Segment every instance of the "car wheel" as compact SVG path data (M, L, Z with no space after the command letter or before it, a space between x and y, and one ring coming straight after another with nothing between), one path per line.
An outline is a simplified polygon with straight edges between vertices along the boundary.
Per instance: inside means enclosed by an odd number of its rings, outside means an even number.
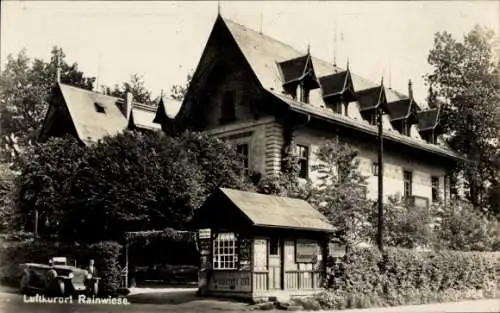
M57 280L55 285L56 289L56 291L55 289L57 295L62 297L65 296L65 282L62 280Z
M27 274L23 274L20 281L20 291L23 295L24 294L28 291L29 283L29 276Z

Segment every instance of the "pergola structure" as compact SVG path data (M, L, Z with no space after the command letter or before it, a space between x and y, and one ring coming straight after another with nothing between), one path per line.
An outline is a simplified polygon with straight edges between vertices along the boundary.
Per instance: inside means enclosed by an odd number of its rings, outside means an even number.
M125 266L122 271L121 274L123 280L122 281L125 287L128 287L129 259L129 246L132 244L142 243L143 245L147 245L152 241L161 240L165 240L181 242L194 242L196 245L196 233L188 231L176 230L171 228L167 228L162 230L153 230L141 231L125 232Z

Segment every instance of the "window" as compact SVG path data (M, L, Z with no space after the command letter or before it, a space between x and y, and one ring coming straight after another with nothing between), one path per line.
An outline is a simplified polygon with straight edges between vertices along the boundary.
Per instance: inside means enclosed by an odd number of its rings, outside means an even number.
M237 154L241 156L243 170L245 171L245 174L248 173L249 167L249 148L248 144L238 144L236 147Z
M99 113L105 114L105 108L103 104L96 102L94 104L95 110Z
M300 145L296 145L296 155L298 159L299 167L300 165L299 177L302 178L306 179L308 176L308 168L309 148L306 146Z
M439 177L432 176L431 178L432 194L432 202L436 202L439 201L439 190L440 188Z
M433 132L429 132L431 133L428 133L423 136L426 141L431 144L437 144L436 139Z
M370 113L368 117L368 122L372 125L377 125L377 115L375 111L374 113Z
M299 97L299 101L306 103L309 103L309 95L310 91L309 88L306 87L302 81L298 86Z
M213 242L213 269L237 269L237 262L236 239L234 233L219 233L217 237Z
M269 242L269 254L275 256L279 255L279 241L276 239L270 239Z
M404 196L407 197L411 197L412 195L412 172L410 171L406 171L405 169L404 174Z
M224 94L223 100L221 108L221 117L220 122L223 123L227 123L235 120L235 101L234 103L235 96L235 92L233 91L229 91Z
M407 122L405 121L403 121L402 124L402 129L401 134L408 136L410 135L410 128Z
M379 174L379 166L378 162L373 162L372 167L372 172L373 176L378 176Z

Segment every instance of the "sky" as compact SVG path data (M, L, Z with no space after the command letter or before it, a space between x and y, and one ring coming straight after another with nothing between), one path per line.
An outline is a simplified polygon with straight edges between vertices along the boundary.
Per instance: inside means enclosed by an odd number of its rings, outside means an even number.
M193 71L196 67L217 15L218 7L223 16L286 43L305 52L309 43L312 55L331 62L335 59L338 66L344 66L349 58L350 70L377 83L384 74L384 83L397 90L407 94L408 79L412 80L416 101L424 102L427 89L422 76L433 69L427 64L427 54L432 47L435 32L446 30L459 40L478 23L500 33L500 1L494 1L303 1L282 2L278 1L219 1L180 1L137 1L1 1L1 65L5 64L8 54L15 55L24 48L29 57L49 60L51 48L55 45L62 47L69 63L77 62L80 68L86 75L97 77L99 84L110 86L129 80L131 73L142 74L146 87L157 97L163 88L167 94L173 84L185 84L187 74Z

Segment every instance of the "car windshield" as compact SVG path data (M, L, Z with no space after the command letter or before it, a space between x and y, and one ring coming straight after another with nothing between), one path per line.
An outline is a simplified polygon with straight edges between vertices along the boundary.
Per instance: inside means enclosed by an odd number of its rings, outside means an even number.
M64 257L55 257L51 259L53 265L56 266L76 266L76 260Z

